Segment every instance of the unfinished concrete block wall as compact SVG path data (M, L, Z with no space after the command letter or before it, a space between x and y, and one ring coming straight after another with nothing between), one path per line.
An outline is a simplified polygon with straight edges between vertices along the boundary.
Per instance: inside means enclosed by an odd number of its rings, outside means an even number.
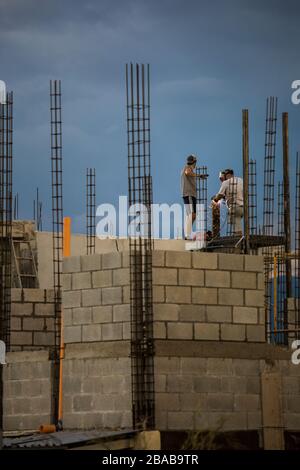
M92 429L96 428L107 429L131 428L132 424L131 401L131 364L129 356L129 345L122 342L115 344L107 342L105 347L101 344L94 343L92 348L90 343L71 345L67 345L64 366L63 388L64 392L64 428L69 429Z
M50 289L21 289L13 288L11 291L12 300L11 313L11 351L30 350L48 348L54 344L54 292Z
M66 428L75 429L109 428L113 429L130 427L132 423L131 402L130 322L129 267L128 252L99 254L68 258L64 260L64 273L63 277L64 337L66 345L64 365L64 405L65 409L64 422Z
M3 366L3 385L4 431L29 430L37 430L41 424L49 424L51 419L51 362L47 351L23 351L21 352L13 352L7 353L6 360L7 364Z
M259 256L250 256L210 253L192 252L161 251L153 254L154 315L154 338L164 339L264 342L265 338L263 257Z
M258 342L265 342L264 296L263 257L194 252L156 251L153 254L153 281L154 339L210 340ZM64 308L65 342L70 343L121 340L130 340L130 298L129 259L128 252L72 257L64 261L64 287L63 302Z

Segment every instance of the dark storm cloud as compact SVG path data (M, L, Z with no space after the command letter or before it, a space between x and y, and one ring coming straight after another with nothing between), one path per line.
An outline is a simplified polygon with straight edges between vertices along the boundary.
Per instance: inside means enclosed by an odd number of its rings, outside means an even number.
M240 165L240 108L248 106L254 111L252 131L256 139L251 149L254 156L263 151L264 99L269 94L277 94L283 107L290 106L290 82L300 77L298 51L300 37L298 23L300 6L298 1L197 0L0 0L0 75L15 92L15 188L26 192L27 206L31 207L29 188L39 185L44 188L44 198L49 198L49 78L62 79L63 101L63 124L65 195L65 207L80 218L84 205L84 171L87 166L95 166L98 174L99 201L114 202L116 197L115 187L126 193L126 150L124 68L127 61L149 62L151 66L152 88L152 137L153 167L156 199L171 201L178 199L178 170L186 152L199 152L205 163L210 162L212 176L222 166ZM299 111L294 106L291 110L291 122L299 124ZM211 191L215 190L216 181L210 179ZM82 188L73 194L73 187Z

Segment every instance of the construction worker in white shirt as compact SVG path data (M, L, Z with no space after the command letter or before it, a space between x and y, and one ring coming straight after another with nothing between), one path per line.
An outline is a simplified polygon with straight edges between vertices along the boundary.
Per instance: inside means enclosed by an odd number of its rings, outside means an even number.
M234 171L231 169L225 169L224 172L224 179L218 192L212 199L213 203L216 204L222 199L225 199L227 205L228 211L228 222L233 228L233 234L235 235L242 236L242 228L243 206L243 182L242 178L234 176Z

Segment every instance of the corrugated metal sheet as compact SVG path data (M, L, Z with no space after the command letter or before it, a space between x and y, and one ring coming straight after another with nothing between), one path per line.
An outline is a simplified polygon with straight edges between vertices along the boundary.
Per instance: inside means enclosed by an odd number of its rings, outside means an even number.
M55 448L73 446L79 444L83 445L95 441L115 440L117 439L127 437L131 437L138 432L131 429L130 430L114 431L63 431L47 434L35 434L28 436L9 438L3 438L3 444L4 448L32 448Z

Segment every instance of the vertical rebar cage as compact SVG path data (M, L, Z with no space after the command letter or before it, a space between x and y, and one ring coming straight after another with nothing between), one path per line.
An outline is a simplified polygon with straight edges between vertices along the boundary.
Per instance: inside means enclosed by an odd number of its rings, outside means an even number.
M87 254L95 253L96 226L95 220L96 214L96 174L95 169L87 168L86 171L86 236L87 250Z
M52 187L52 221L53 243L53 281L55 301L55 338L53 354L53 370L54 374L53 389L53 416L54 422L57 422L58 416L58 398L59 376L59 354L61 330L61 306L62 300L61 296L62 284L61 280L63 249L63 205L62 182L62 130L61 107L61 80L50 80L50 103L51 125L51 165Z
M204 212L201 215L200 226L204 233L204 237L206 238L208 226L208 218L207 195L207 178L208 174L207 170L207 166L200 167L196 167L195 171L197 175L196 182L197 205L197 209L201 208L200 210ZM200 177L204 175L206 177Z
M13 140L13 93L9 91L6 95L6 99L5 103L0 103L0 265L1 269L0 282L0 339L5 342L7 351L10 347L10 330L11 296L11 265L12 221L12 162Z
M154 377L153 317L152 276L152 222L151 218L152 192L152 184L150 154L150 79L149 64L126 64L127 129L128 143L128 175L129 207L133 208L134 216L130 223L129 236L130 262L130 291L131 313L131 355L133 424L134 428L153 428L155 424Z
M298 329L296 336L298 340L300 336L299 328L300 330L300 258L299 260L300 252L300 155L297 151L296 162L296 190L295 213L295 262L294 266L295 274L294 288L296 301L295 312L295 328Z
M263 206L263 235L272 236L274 229L274 196L275 174L276 137L277 125L277 97L268 97L266 101L265 139L264 160L264 183ZM272 330L274 325L272 297L273 291L273 275L274 267L271 247L264 247L261 254L265 255L265 316L267 331Z

